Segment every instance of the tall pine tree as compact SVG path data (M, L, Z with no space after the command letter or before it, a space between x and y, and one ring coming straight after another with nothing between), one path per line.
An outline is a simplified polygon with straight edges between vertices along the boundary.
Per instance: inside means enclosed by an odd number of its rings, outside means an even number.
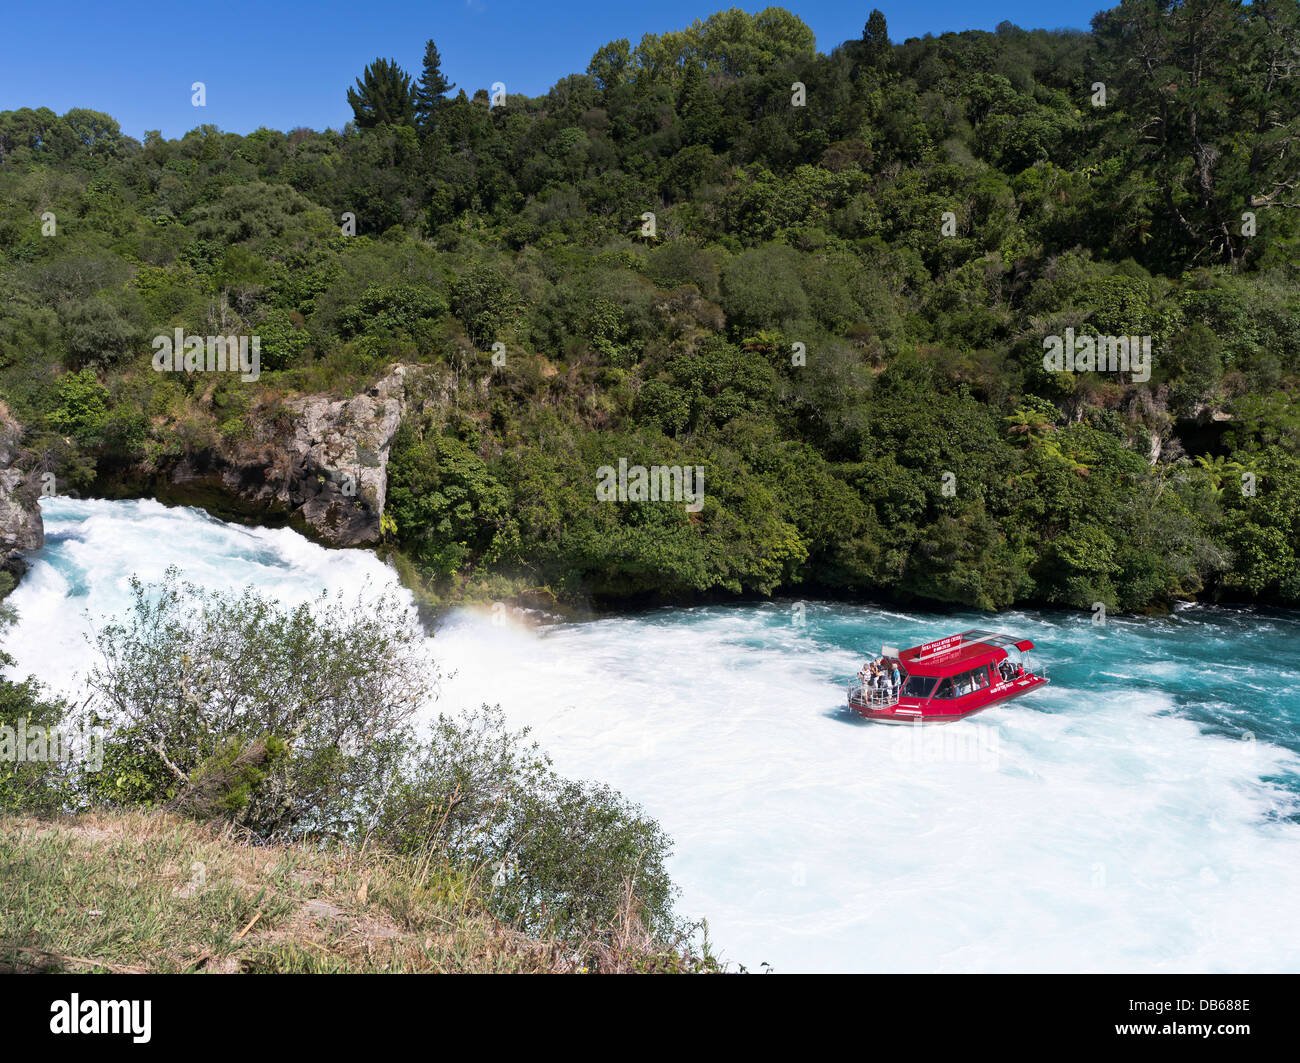
M456 86L449 82L440 69L441 61L440 55L434 41L430 39L426 44L421 77L415 92L415 114L417 125L422 129L431 128L435 123L435 117L439 109L447 102L444 96Z
M675 107L682 122L683 142L688 145L710 145L718 136L721 130L722 116L721 108L705 79L703 69L698 62L692 60L687 63Z
M892 47L888 35L887 23L884 14L878 9L873 9L864 28L862 40L864 47L864 60L868 66L877 69L887 68L892 57Z

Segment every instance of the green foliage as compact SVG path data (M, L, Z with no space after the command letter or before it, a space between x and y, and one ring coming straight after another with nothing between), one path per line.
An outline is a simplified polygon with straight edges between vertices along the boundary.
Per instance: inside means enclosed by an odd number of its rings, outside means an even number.
M131 612L101 629L96 639L101 659L86 680L93 694L90 712L129 729L130 744L104 774L121 776L120 799L157 803L169 801L213 815L223 811L262 836L314 833L346 835L356 828L355 793L382 785L410 734L409 720L437 680L421 650L422 635L411 617L387 600L346 604L338 597L288 609L249 588L238 594L209 593L182 582L172 569L162 582L151 587L133 579Z
M1288 467L1274 456L1299 447L1300 301L1295 295L1297 86L1282 60L1300 45L1300 5L1213 0L1174 7L1124 0L1085 32L957 32L891 43L884 15L870 11L861 37L818 54L810 28L786 10L722 11L679 30L609 43L544 95L490 107L486 92L452 94L436 44L426 42L419 86L388 59L369 65L350 94L356 121L343 131L231 134L203 125L178 140L124 138L106 115L26 109L0 113L0 392L64 479L125 467L161 474L180 455L257 434L250 410L276 408L277 388L357 394L394 361L427 363L440 378L408 411L391 459L384 534L447 595L504 585L577 598L769 592L798 586L999 608L1024 600L1148 609L1198 594L1295 602ZM176 326L201 334L238 327L261 335L266 380L239 393L147 378L146 338ZM1045 371L1041 341L1064 333L1151 337L1152 378ZM597 501L596 469L619 462L705 469L704 503ZM1255 496L1237 491L1237 469L1264 477ZM58 218L58 239L40 235L45 211ZM789 105L795 80L809 88L805 107ZM1106 83L1106 106L1092 106L1095 81ZM504 366L486 353L505 343Z
M74 436L83 441L94 440L104 427L108 416L108 391L91 369L83 369L78 372L64 374L57 385L55 396L56 404L50 415L50 422L57 430Z
M357 127L372 128L382 125L411 125L415 123L417 98L409 76L394 61L380 58L368 65L354 87L347 90L347 100L352 109ZM437 52L433 49L434 69L437 69Z
M31 812L57 812L66 809L73 793L72 774L76 766L67 759L31 759L27 754L43 745L48 752L51 748L49 737L52 733L65 733L70 707L60 700L46 695L34 677L18 682L0 676L0 813ZM0 652L0 665L11 667L14 661ZM25 740L26 744L20 758L19 747Z
M218 256L215 249L243 243L259 247L279 247L325 235L331 227L323 211L287 185L254 182L226 187L218 200L194 210L193 230L198 239L207 243L198 245L191 257L199 268L219 266L225 259L225 254ZM256 259L243 259L250 266L256 268Z
M607 90L615 89L626 81L631 63L631 50L629 41L625 38L602 46L593 56L587 68L587 73L596 80L601 89Z
M197 765L191 773L179 807L197 819L239 816L278 765L289 757L289 745L281 738L269 734L250 741L233 739Z
M1221 482L1226 543L1234 563L1225 578L1226 585L1241 594L1291 602L1300 600L1300 462L1293 453L1270 447L1256 458L1254 471L1239 467Z
M492 474L483 460L463 440L429 431L422 436L409 421L401 426L391 448L389 467L391 487L386 508L402 544L438 579L446 579L459 572L500 556L500 537L508 520L509 492Z
M268 371L282 370L293 366L310 343L310 336L305 330L295 325L290 314L278 308L270 309L256 327L256 334L260 337L261 368Z
M569 940L616 920L630 885L646 927L664 938L680 930L673 909L677 893L663 868L671 846L658 824L609 788L560 778L526 732L508 732L501 710L484 707L456 718L441 715L412 757L411 767L382 798L373 816L373 837L401 853L420 854L433 849L456 863L479 868L490 883L488 904L493 913L524 930L537 933L549 927Z
M113 727L105 736L103 765L100 771L87 776L84 783L84 793L89 805L108 808L157 807L166 806L176 795L181 783L159 757L143 740L145 732L137 724Z
M368 333L375 335L394 335L427 341L431 334L430 326L449 311L447 300L438 292L411 285L372 285L363 292L358 302L339 316L338 327L341 334L348 337Z
M47 696L34 676L18 682L0 675L0 813L29 812L51 813L68 810L74 802L76 779L93 773L79 774L70 757L50 755L57 746L49 739L55 734L72 738L70 706L61 699ZM8 628L18 617L12 605L4 600L15 587L14 579L8 571L0 571L0 632ZM87 754L86 765L95 767L92 748L81 746L70 748L73 755ZM0 649L0 668L11 669L17 662L6 652ZM41 757L42 746L48 756Z
M414 95L414 117L418 125L424 129L430 129L436 126L439 112L446 103L445 96L455 85L449 81L441 71L441 57L434 41L429 39L426 43L420 79Z
M864 28L862 39L863 46L862 53L864 62L871 67L878 68L886 67L892 57L892 50L888 35L888 30L885 16L877 9L872 9Z
M778 243L744 252L726 264L722 277L723 305L729 318L740 332L745 333L764 328L781 328L799 320L809 312L808 301L799 277L799 257L793 249Z
M141 331L124 315L118 306L104 298L96 298L90 301L64 305L60 313L67 363L71 368L106 368L124 359L143 338Z
M504 332L514 321L521 308L521 303L516 290L504 272L489 264L475 264L458 277L452 288L451 308L464 325L474 343L482 349L502 339Z
M238 822L262 839L325 839L380 845L389 852L431 861L492 882L484 897L491 912L520 930L580 941L594 928L615 926L631 895L645 927L663 941L682 932L673 910L676 894L664 868L671 844L657 824L611 789L558 777L536 745L507 730L500 710L485 707L456 717L440 716L421 737L410 719L430 699L437 676L421 649L423 634L392 600L319 600L314 607L284 608L250 589L238 595L207 592L181 582L173 569L157 586L133 581L133 608L98 634L101 662L89 677L95 717L113 723L102 771L91 774L81 794L96 807L164 806L197 818ZM0 774L0 807L37 808L46 797L29 772ZM0 685L0 724L19 711L34 717L31 688ZM63 707L37 704L37 711L56 719Z
M1124 113L1142 123L1159 114L1161 136L1139 142L1130 183L1149 191L1150 222L1161 223L1158 237L1170 251L1204 247L1225 261L1236 262L1251 255L1251 239L1241 232L1240 213L1247 206L1261 207L1269 225L1275 220L1278 197L1290 180L1293 168L1288 149L1300 132L1300 90L1286 77L1279 77L1279 56L1294 49L1300 40L1300 14L1292 2L1248 6L1235 0L1206 0L1164 8L1138 0L1126 0L1095 17L1093 24L1102 62L1100 73L1122 100ZM1204 80L1199 71L1214 69L1218 76Z

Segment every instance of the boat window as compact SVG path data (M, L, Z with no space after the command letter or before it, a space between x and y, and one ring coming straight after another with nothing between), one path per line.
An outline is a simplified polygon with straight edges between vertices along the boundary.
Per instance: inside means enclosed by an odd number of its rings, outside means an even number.
M902 691L902 696L913 698L929 698L931 693L936 681L933 677L914 675L907 678Z
M980 667L960 674L944 681L938 692L934 696L940 698L959 698L971 694L988 686L989 682L987 666Z

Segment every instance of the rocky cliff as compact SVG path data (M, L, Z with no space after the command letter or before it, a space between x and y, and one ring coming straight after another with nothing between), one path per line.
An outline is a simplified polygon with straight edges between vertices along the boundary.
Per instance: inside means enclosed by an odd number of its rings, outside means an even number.
M23 430L4 404L0 402L0 568L20 575L26 567L18 552L39 549L44 543L43 523L39 507L39 484L33 476L19 467L21 441Z
M210 483L247 502L289 513L330 545L349 546L378 541L386 496L388 452L403 415L407 389L418 369L395 364L384 378L361 394L341 400L319 395L286 400L275 415L255 414L251 437L207 453L187 458L170 469L170 480L177 485Z

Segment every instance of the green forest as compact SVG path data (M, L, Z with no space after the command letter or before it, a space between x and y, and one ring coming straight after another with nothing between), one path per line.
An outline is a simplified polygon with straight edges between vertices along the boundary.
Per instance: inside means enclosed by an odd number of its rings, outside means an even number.
M378 58L339 90L355 116L341 131L259 129L245 137L203 124L175 140L150 131L139 143L97 110L0 112L0 396L24 428L25 461L69 492L140 482L248 434L290 396L363 392L396 363L431 366L452 383L453 402L411 401L391 451L383 533L402 565L438 598L530 596L597 604L810 593L1003 609L1020 602L1144 612L1192 598L1300 603L1300 288L1300 5L1294 0L1125 0L1080 32L999 28L892 42L882 13L870 11L861 38L818 49L809 26L788 10L724 11L684 28L610 43L539 98L449 84L433 40L418 71ZM261 336L261 376L153 371L151 338L177 329ZM619 463L703 468L704 504L597 500L597 469ZM1151 374L1044 369L1044 339L1066 335L1150 337Z

